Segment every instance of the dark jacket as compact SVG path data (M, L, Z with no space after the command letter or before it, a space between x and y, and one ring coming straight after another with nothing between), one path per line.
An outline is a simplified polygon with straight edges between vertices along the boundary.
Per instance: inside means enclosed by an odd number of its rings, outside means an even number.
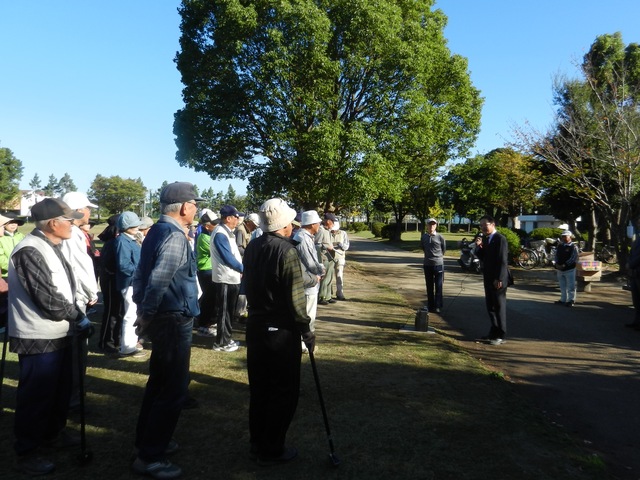
M483 275L485 283L492 283L496 280L502 282L503 289L507 287L509 283L508 260L508 243L505 237L496 231L495 231L489 244L489 236L484 237L482 243L482 247L476 250L476 254L479 259L483 261Z
M296 329L303 333L308 332L310 319L306 312L306 298L304 289L301 263L293 242L289 239L274 233L266 233L248 243L243 260L244 268L241 291L247 296L249 317L247 322L256 323L261 323L268 326L292 330Z

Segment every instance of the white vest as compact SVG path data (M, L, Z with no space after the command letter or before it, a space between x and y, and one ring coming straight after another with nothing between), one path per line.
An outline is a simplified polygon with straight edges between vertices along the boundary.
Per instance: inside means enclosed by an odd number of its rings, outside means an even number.
M9 335L12 337L28 339L52 339L63 338L69 334L70 323L66 320L56 321L44 318L43 314L33 301L19 280L12 259L9 265ZM74 296L67 272L62 262L51 246L43 239L30 233L16 248L13 254L25 247L34 247L44 258L45 264L41 266L43 271L48 272L59 293L65 297L70 303L74 304Z
M221 283L237 285L241 283L241 273L224 264L222 258L215 245L214 240L216 235L223 235L227 237L230 247L231 252L238 261L242 264L242 258L235 240L235 236L230 232L229 228L222 224L218 224L211 234L211 241L210 246L212 269L212 281L215 283Z

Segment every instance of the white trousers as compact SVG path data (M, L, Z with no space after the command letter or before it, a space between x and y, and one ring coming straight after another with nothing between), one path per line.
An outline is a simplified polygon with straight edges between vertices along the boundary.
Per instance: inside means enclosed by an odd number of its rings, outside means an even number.
M133 292L133 287L129 287L122 291L124 302L124 313L122 325L120 353L125 354L129 354L135 351L138 340L138 336L136 334L134 324L137 318L137 307L132 298Z

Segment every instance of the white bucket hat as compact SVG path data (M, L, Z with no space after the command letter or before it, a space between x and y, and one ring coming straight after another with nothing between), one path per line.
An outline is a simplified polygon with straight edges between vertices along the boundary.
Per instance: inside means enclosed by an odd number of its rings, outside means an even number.
M311 211L306 211L302 213L300 224L303 226L306 226L318 223L321 223L321 220L316 210L309 210Z
M292 223L296 216L296 211L287 205L285 201L279 198L272 198L263 203L260 208L261 228L266 232L273 232L281 229Z

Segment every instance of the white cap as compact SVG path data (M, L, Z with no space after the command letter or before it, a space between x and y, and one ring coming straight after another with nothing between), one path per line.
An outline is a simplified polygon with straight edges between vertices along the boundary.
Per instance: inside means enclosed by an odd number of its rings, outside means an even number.
M306 211L302 213L300 223L302 226L306 226L318 223L321 223L321 220L316 210L309 210L311 211Z
M82 192L68 192L62 197L62 201L68 205L72 210L76 210L88 207L94 208L98 208L98 205L91 203L88 198L86 194Z
M250 221L256 225L257 226L261 225L260 224L260 219L259 215L255 213L251 213L246 217L245 221Z
M573 236L572 232L568 230L566 230L562 232L561 236L571 236L569 237Z

